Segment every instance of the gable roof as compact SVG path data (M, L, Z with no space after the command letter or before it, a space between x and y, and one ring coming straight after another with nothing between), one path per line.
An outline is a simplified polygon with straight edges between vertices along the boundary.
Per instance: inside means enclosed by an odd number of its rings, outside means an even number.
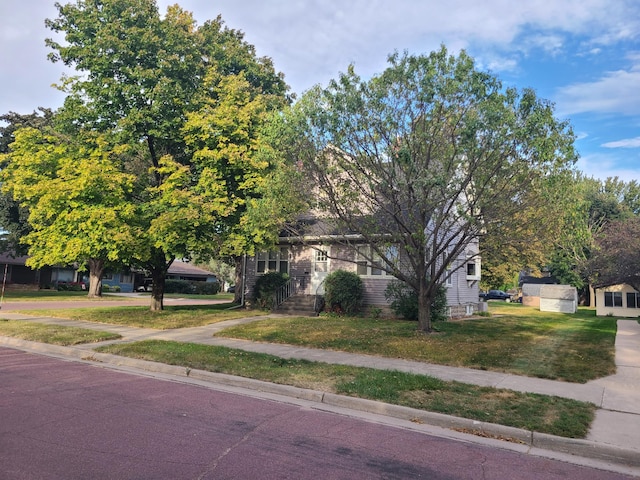
M168 274L173 275L179 275L197 277L216 277L215 274L209 271L195 266L189 263L178 260L175 260L171 265L168 270Z

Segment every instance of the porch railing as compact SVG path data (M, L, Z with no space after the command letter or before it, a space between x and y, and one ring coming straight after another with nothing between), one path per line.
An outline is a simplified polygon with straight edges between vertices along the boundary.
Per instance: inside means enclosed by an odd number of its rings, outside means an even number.
M290 278L287 282L277 289L274 295L274 309L276 309L289 298L294 295L297 291L297 283L294 278Z

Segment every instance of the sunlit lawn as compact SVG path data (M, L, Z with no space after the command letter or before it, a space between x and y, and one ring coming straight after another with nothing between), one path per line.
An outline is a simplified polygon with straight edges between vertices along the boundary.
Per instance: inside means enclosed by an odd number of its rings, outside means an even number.
M7 336L35 342L52 344L65 346L119 339L121 335L101 331L79 328L55 325L51 325L15 320L0 320L0 336Z
M615 373L614 350L616 319L608 317L596 317L594 310L582 309L575 315L543 312L516 304L490 303L491 316L437 323L433 334L417 333L415 322L406 321L350 317L274 318L226 329L216 335L258 341L291 344L408 359L448 365L507 372L524 375L577 382L583 382Z
M130 326L143 328L166 329L196 327L233 319L266 314L262 311L248 312L244 309L229 309L233 306L230 302L225 304L168 306L162 312L151 312L148 306L139 306L131 307L123 306L59 309L53 309L23 310L18 313L31 314L41 316Z

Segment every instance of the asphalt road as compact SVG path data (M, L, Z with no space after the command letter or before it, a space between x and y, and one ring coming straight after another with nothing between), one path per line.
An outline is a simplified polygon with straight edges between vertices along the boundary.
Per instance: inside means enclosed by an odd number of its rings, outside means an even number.
M511 451L437 437L406 429L383 425L311 408L220 391L210 388L126 373L88 364L48 357L0 347L0 479L56 480L91 479L350 479L534 479L538 480L559 479L602 480L632 478L618 474Z

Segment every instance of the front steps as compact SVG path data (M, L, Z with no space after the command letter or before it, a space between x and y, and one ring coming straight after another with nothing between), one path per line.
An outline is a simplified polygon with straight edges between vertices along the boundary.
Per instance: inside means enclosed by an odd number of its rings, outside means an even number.
M314 309L316 296L312 295L304 295L300 294L298 295L293 295L283 302L278 308L274 310L274 313L296 316L317 316L318 314Z

